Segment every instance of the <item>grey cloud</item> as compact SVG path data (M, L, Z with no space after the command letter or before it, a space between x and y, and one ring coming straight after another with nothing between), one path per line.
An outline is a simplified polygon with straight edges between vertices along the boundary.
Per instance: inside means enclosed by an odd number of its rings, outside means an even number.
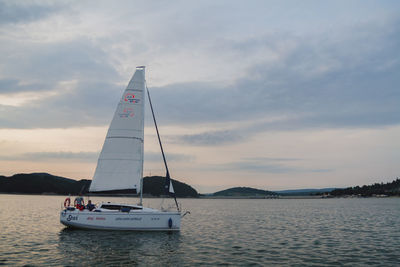
M31 3L24 1L6 1L2 0L4 1L0 1L0 24L17 23L25 23L34 21L42 19L60 10L64 5L59 3L45 4L33 3L32 1Z
M173 153L166 153L166 160L169 161L181 161L179 162L185 161L187 162L195 160L195 157L192 155L183 154ZM157 153L153 152L145 152L144 155L144 161L149 162L147 161L156 162L162 162L162 156L161 152Z
M93 82L97 81L106 82L120 82L121 78L112 64L111 55L105 52L100 44L88 38L82 37L75 39L64 41L42 42L36 42L28 40L7 38L1 38L0 53L0 59L2 71L1 79L6 81L2 83L13 83L14 85L37 84L44 85L48 88L55 88L57 83L62 81ZM37 89L37 86L31 89Z
M400 91L397 87L400 83L400 61L392 56L397 54L400 44L400 23L396 21L381 27L369 27L351 31L351 36L336 35L334 39L328 34L308 39L287 35L269 39L263 35L258 42L249 42L253 50L261 46L267 46L272 50L276 50L282 40L296 44L279 62L261 62L246 70L242 78L235 80L228 86L210 83L206 81L171 85L151 89L157 118L161 125L191 125L224 122L248 122L253 120L280 116L288 119L240 127L233 131L216 131L176 137L179 142L201 145L220 144L239 141L242 136L248 137L252 132L271 130L288 130L315 127L327 128L350 127L376 127L400 124L400 104ZM123 87L115 85L122 80L113 68L107 55L99 46L88 40L76 40L65 43L51 44L31 48L35 52L26 59L16 59L13 72L44 83L43 87L52 88L59 82L65 80L76 80L78 84L75 90L21 107L0 107L0 127L26 128L43 127L65 127L91 125L107 125L110 121ZM252 52L243 49L248 43L232 44L234 50ZM15 86L21 83L13 78L6 78L4 83ZM18 90L27 89L14 87Z
M213 171L222 171L220 172L233 171L247 172L258 173L270 173L274 174L291 173L303 173L326 172L332 172L332 169L311 169L292 166L289 163L295 159L291 159L257 158L246 158L241 160L233 162L223 164L213 165L208 165L205 169Z
M43 99L43 101L29 102L21 107L17 107L0 105L0 128L65 128L77 126L95 126L108 124L111 121L113 113L123 89L119 88L114 84L91 82L81 82L76 89L67 92Z
M245 78L237 80L232 86L224 87L207 83L191 83L165 86L161 88L153 88L154 101L159 107L161 120L172 124L187 123L201 123L225 121L243 121L261 118L287 115L289 120L270 123L266 125L272 129L286 129L314 127L372 127L386 125L395 125L400 123L400 104L400 91L397 87L400 83L400 61L392 56L397 54L400 44L400 25L397 21L385 26L390 29L372 28L369 32L363 29L351 36L346 36L339 40L323 40L323 38L313 40L293 39L298 45L278 63L260 63L252 67ZM264 130L267 128L260 125Z
M48 84L40 83L33 83L25 84L27 83L22 84L21 82L23 82L21 80L13 79L1 79L0 82L0 94L14 93L23 92L35 92L40 91L49 90L49 86Z
M26 153L18 155L6 156L0 156L0 160L5 161L14 160L27 161L31 161L54 160L74 160L94 162L96 161L99 155L99 152L65 152L62 151L58 152L42 152Z
M0 156L0 161L32 161L55 160L65 160L76 161L76 160L88 162L96 162L101 152L88 152L84 151L78 152L58 151L60 152L40 152L26 153L15 155L4 155ZM192 155L173 153L166 153L166 157L168 161L188 161L186 162L192 161L196 158ZM150 162L162 161L162 157L161 153L145 152L145 161L152 161Z
M117 80L120 78L115 69L111 64L109 57L99 46L88 39L80 38L80 39L64 42L45 44L31 48L34 52L21 59L15 58L17 64L12 64L15 66L14 73L24 73L23 77L40 79L43 81L50 82L70 80L87 81L104 81Z
M197 134L188 135L174 136L168 136L167 139L168 142L198 146L210 146L221 145L229 143L241 141L242 137L233 131L223 130L224 131L219 131L205 132Z
M281 158L263 157L253 157L251 158L244 158L242 159L246 161L259 162L284 162L299 161L303 159L298 158Z
M36 53L28 55L28 59L17 59L18 64L13 64L15 76L21 73L20 78L5 78L0 83L0 93L31 92L36 93L41 90L53 91L57 94L33 101L29 101L22 106L18 107L0 105L0 128L44 128L105 125L110 122L113 113L124 87L116 84L121 81L119 76L111 64L106 54L92 43L80 40L59 44L51 44L36 48L32 48ZM60 88L63 81L75 81L68 90ZM127 84L130 77L125 78ZM32 80L41 82L27 82Z

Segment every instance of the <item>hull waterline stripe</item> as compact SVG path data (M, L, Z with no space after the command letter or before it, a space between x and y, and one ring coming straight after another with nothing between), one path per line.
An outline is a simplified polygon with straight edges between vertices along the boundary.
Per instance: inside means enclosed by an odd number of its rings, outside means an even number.
M169 227L164 228L160 227L161 228L123 228L125 227L118 228L114 227L98 226L89 226L84 224L76 223L69 223L62 221L60 222L66 226L76 228L92 229L97 230L120 230L143 231L178 231L181 229L179 228L167 228Z

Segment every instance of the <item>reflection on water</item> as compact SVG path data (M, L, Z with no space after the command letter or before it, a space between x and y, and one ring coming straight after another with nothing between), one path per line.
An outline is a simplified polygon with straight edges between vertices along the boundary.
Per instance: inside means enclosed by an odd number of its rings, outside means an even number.
M189 266L198 265L284 265L288 266L317 265L334 266L338 265L359 266L371 265L398 266L400 255L400 198L374 199L306 199L294 200L272 199L267 200L181 199L182 207L192 213L183 218L181 232L143 232L80 230L69 230L59 223L60 206L65 197L59 196L42 196L0 195L0 265L60 265L64 266L89 265ZM161 199L145 199L146 205L158 209ZM117 198L114 201L136 204L138 199L126 198ZM91 199L96 202L104 199L100 197Z
M138 264L151 265L161 264L162 265L178 265L181 261L179 257L180 236L180 232L147 232L101 231L81 230L64 228L60 231L59 236L58 250L61 255L66 255L62 264L75 265L81 264L86 265L115 264L114 263L132 265Z

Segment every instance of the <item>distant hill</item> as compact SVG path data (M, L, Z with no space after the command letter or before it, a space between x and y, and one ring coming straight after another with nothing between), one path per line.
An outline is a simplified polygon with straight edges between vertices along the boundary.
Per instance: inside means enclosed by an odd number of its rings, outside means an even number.
M333 190L330 194L334 196L335 196L358 195L366 197L377 195L398 196L400 196L400 180L398 177L396 180L384 184L382 183L377 183L370 185L369 185L350 187L343 189L337 189Z
M229 197L236 196L248 196L246 197L253 196L262 196L273 195L277 195L277 193L270 191L263 190L247 187L236 187L232 188L220 191L214 193L213 196L231 196Z
M253 188L245 187L235 187L230 189L222 190L208 196L227 196L232 197L236 196L240 197L244 197L257 196L255 197L264 196L278 195L285 196L300 196L321 195L324 193L328 193L336 189L336 188L309 189L298 189L290 190L270 191L257 189Z
M33 173L29 174L16 174L10 177L0 176L0 192L7 193L39 194L47 193L67 195L68 194L76 195L83 191L87 191L91 182L90 180L83 180L77 181L72 179L56 176L46 173Z
M67 178L56 176L46 173L33 173L29 174L16 174L10 177L0 176L0 193L43 194L76 195L80 193L86 194L92 181L90 180L79 180L79 181ZM162 195L163 186L166 178L156 176L144 178L143 190L144 194L148 194L154 196L158 196ZM197 191L188 185L172 179L172 181L177 197L197 197L198 195Z
M152 176L148 177L144 177L143 189L143 193L145 194L149 194L153 196L160 196L165 194L164 191L165 177L157 176ZM171 179L176 196L177 197L198 197L199 195L197 191L189 185L186 184L173 179Z
M281 195L294 196L299 196L312 195L324 193L328 193L338 188L323 188L321 189L302 189L286 190L274 191L277 193Z

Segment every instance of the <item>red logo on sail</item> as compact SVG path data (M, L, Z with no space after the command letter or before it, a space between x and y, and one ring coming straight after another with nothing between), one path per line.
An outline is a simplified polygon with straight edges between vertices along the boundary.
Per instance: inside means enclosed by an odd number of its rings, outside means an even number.
M120 112L119 115L122 119L123 118L134 117L134 112L132 108L124 108L121 114Z
M139 101L139 99L136 99L134 94L132 93L126 93L124 97L124 101L130 103L138 103Z

